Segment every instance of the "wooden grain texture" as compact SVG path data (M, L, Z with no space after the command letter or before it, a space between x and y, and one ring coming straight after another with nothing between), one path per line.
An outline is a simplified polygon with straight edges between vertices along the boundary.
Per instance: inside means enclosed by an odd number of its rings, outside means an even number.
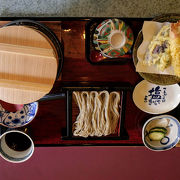
M53 49L40 48L34 47L23 46L11 44L0 43L0 53L11 54L18 55L31 56L39 58L49 58L54 59L54 53Z
M105 64L107 65L93 65L88 62L85 55L85 29L86 23L89 21L64 21L61 26L62 30L62 39L64 43L64 64L62 72L62 81L67 81L65 82L74 81L78 81L93 82L93 81L100 82L129 82L133 85L134 85L140 80L139 76L135 71L134 65L133 64L133 60L130 60L123 64L124 65L119 64L111 65ZM135 27L135 31L132 31L136 34L140 28L142 24L141 22L136 22L135 24L134 20L132 23L131 21L131 26ZM137 25L138 23L138 27L137 29Z
M0 28L0 80L1 78L0 87L0 99L9 103L18 104L26 104L35 101L39 99L49 92L52 88L56 77L57 69L57 61L53 47L50 44L47 39L38 32L30 28L22 26L10 26L6 27Z
M127 82L134 86L143 79L135 72L135 68L132 60L122 65L92 65L86 60L85 51L85 40L84 36L85 32L85 26L88 21L82 21L76 20L74 21L62 21L61 24L62 31L61 36L64 47L64 63L61 81L56 81L55 86L54 84L53 92L59 92L61 86L65 83L71 85L76 82L94 82L98 83L101 82L109 82L109 86L115 82L117 83ZM54 145L82 145L89 144L104 145L102 144L111 145L124 145L128 146L137 145L143 145L142 138L142 128L144 124L152 115L144 112L137 108L134 103L132 99L132 93L131 91L127 93L125 115L125 127L129 135L129 140L113 140L109 141L105 140L88 140L62 140L61 137L65 128L66 130L66 99L55 100L43 102L39 102L39 109L36 117L29 126L32 131L32 135L36 144L43 145L43 144ZM144 20L135 20L129 20L129 24L133 30L136 39L138 33L141 29ZM77 107L73 101L73 121L78 113ZM176 116L177 112L174 112L173 116ZM59 29L58 24L55 29ZM46 23L47 26L52 23Z
M85 51L85 26L88 20L83 21L77 20L72 21L61 21L61 37L64 49L64 63L62 73L62 79L55 82L52 92L60 92L61 87L65 84L72 85L77 82L83 82L90 83L108 82L110 87L114 82L120 84L123 82L128 82L133 86L137 84L141 79L139 75L135 72L135 68L132 60L122 65L118 64L114 65L92 65L86 60ZM137 108L133 102L131 91L127 95L125 118L125 127L129 135L129 140L62 140L61 137L66 127L66 99L53 100L49 101L39 102L39 109L36 117L28 126L32 131L32 136L36 145L44 145L42 144L51 145L78 145L91 144L104 145L102 144L111 145L142 145L141 131L144 123L151 115L143 112ZM138 33L142 26L142 22L141 22L135 20L131 22L131 26L136 34ZM75 118L75 114L76 116L78 111L73 102L73 121ZM59 29L57 23L55 33ZM47 26L52 23L46 23Z
M135 72L135 68L132 59L126 63L122 65L118 64L114 65L92 65L86 60L85 51L85 26L88 20L84 20L82 21L77 19L72 21L70 20L62 20L60 17L59 21L40 21L44 24L51 28L62 42L64 49L64 63L61 80L56 81L51 92L56 93L60 92L62 85L66 83L67 84L71 85L74 83L83 81L87 83L92 82L90 83L108 82L110 86L113 86L113 82L118 83L126 82L130 83L133 87L143 79ZM133 102L132 97L132 91L129 91L127 94L125 114L125 127L129 135L129 140L113 140L109 141L105 140L88 140L90 141L82 140L62 140L61 137L63 133L66 128L66 99L52 100L39 102L39 108L36 116L34 120L29 124L26 127L31 130L31 137L33 138L35 145L50 145L48 146L57 145L92 145L96 144L97 145L124 145L128 146L137 145L143 145L142 138L142 130L143 124L153 115L143 112L137 108ZM129 20L128 23L131 27L133 31L136 39L137 33L142 29L143 20L135 19L133 20ZM1 20L0 25L6 24L7 22ZM176 117L176 112L172 115ZM78 110L74 108L73 111Z

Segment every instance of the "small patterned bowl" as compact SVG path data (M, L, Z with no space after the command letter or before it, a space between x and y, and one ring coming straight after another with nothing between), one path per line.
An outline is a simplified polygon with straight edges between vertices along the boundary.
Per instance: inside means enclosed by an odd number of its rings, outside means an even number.
M10 112L4 109L0 103L0 124L3 126L10 128L16 128L21 127L26 125L32 121L36 115L38 108L38 102L32 102L34 103L26 104L24 105L22 109L15 112Z
M93 36L93 43L95 47L96 50L100 51L101 54L106 57L113 58L117 58L122 56L128 52L131 48L133 44L134 38L133 33L130 27L123 21L119 19L107 19L102 22L96 27L95 32Z
M142 139L145 146L149 149L155 151L161 151L168 150L172 148L179 142L180 136L180 124L178 120L174 117L169 115L160 115L162 116L157 116L149 119L144 125L142 131ZM159 141L154 141L149 139L148 134L149 130L155 127L163 127L167 129L167 133L165 134L164 138Z

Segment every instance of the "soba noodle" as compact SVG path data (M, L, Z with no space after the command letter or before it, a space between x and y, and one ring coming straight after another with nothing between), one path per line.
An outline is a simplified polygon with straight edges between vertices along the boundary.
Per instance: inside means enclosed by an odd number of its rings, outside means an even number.
M78 92L80 91L75 91L73 92L74 98L79 108L79 114L74 124L74 130L73 135L76 136L88 137L89 136L106 136L108 135L116 132L119 116L119 108L120 96L119 92L115 92L115 91L110 93L107 91L99 91L101 92L93 91L86 91Z

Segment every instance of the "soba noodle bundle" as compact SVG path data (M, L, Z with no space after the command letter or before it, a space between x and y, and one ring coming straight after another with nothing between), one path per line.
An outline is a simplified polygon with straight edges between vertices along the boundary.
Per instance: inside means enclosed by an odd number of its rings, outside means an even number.
M89 136L106 136L108 135L116 132L116 130L119 118L119 113L118 108L119 110L120 94L117 92L113 92L109 93L108 91L100 91L102 92L93 91L87 92L89 91L84 91L80 92L76 91L73 94L80 111L74 124L74 130L73 135L76 136L88 137Z

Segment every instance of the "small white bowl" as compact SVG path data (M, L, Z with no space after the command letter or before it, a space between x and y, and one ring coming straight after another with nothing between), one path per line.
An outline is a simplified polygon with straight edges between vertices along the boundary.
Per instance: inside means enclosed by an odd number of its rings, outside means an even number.
M174 117L169 115L160 115L162 116L158 116L150 118L144 125L142 131L142 139L145 146L149 149L155 151L161 151L168 150L172 148L179 142L180 136L180 124L178 120ZM166 133L164 138L160 141L154 141L149 139L148 134L149 130L154 127L164 127L167 129L167 133Z
M144 80L139 83L136 86L133 92L133 100L136 106L141 110L147 113L154 114L161 114L166 113L172 110L178 106L180 102L180 86L177 84L165 86L158 85L147 82L149 81Z

